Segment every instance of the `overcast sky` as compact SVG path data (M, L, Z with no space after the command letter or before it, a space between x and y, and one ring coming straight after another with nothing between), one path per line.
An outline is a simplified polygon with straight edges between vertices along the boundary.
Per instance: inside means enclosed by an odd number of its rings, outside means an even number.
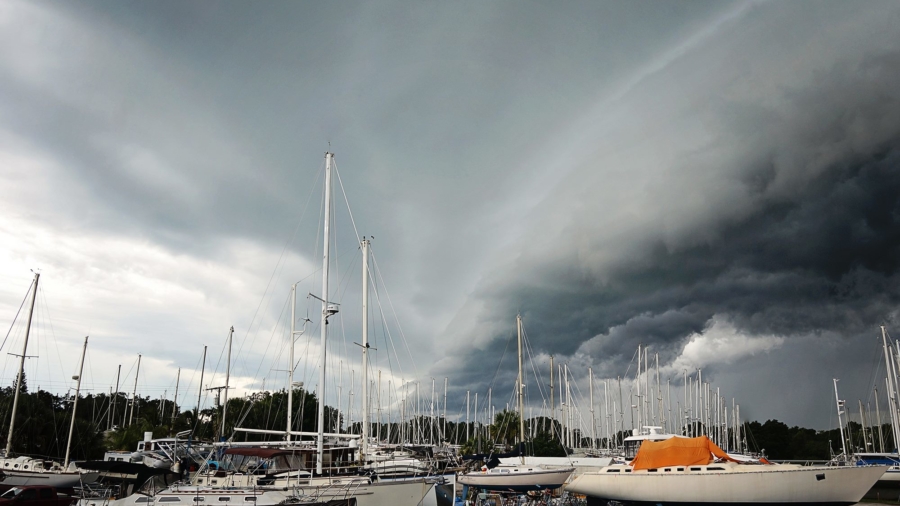
M298 377L312 388L316 383L319 303L306 294L321 295L322 155L332 150L339 170L331 293L342 309L331 325L329 402L348 403L351 366L359 382L360 267L357 235L372 235L379 303L373 303L374 375L381 369L384 384L419 379L422 397L449 380L449 413L464 412L465 391L484 396L492 383L500 410L513 389L515 314L522 314L539 381L547 384L548 355L567 365L584 396L589 365L598 380L634 375L633 355L640 343L659 355L662 383L671 378L674 399L684 371L697 371L740 404L743 417L829 429L836 424L832 378L840 378L841 397L874 405L872 388L883 383L879 325L900 335L900 5L896 2L266 2L42 2L10 0L0 3L0 312L6 333L37 269L42 284L27 368L29 384L60 392L72 387L83 336L90 334L84 389L108 392L122 363L122 391L133 388L137 354L143 354L138 393L171 398L180 366L179 404L195 405L203 345L209 346L204 387L222 384L227 330L234 325L233 395L285 386L289 285L299 280L297 312L313 319L298 342ZM11 383L23 333L22 315L6 342L0 380ZM538 409L543 401L532 385L529 403Z

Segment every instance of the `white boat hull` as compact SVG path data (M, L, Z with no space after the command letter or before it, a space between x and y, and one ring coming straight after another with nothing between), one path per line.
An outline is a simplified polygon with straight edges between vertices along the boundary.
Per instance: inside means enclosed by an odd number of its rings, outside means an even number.
M861 467L805 467L788 465L780 466L743 466L735 464L717 464L708 467L725 470L695 471L650 472L644 471L624 472L624 466L618 466L622 472L607 472L608 468L597 472L583 473L565 487L568 491L593 497L630 504L679 505L694 504L840 504L849 505L857 503L887 469L883 466Z
M3 470L3 478L0 478L0 487L6 488L19 486L32 485L42 485L51 486L59 488L71 488L80 486L84 483L94 483L100 473L60 472L49 471L43 472L31 472Z
M121 499L82 499L77 506L190 506L199 504L209 506L223 504L239 505L274 506L292 501L299 504L312 503L323 503L334 500L343 500L355 498L357 506L416 506L433 486L425 480L412 480L405 482L378 483L361 486L351 484L343 485L296 487L284 489L242 488L216 488L201 486L174 486L151 496L143 494L134 494Z
M536 468L532 470L524 470L520 468L514 468L500 472L501 468L495 468L487 472L475 472L457 475L456 483L483 490L506 491L517 491L521 492L533 490L556 489L563 485L575 469L570 467L561 469L548 469Z
M257 506L276 506L286 501L291 496L287 492L280 490L247 489L217 490L206 487L186 486L175 486L151 496L138 493L120 499L104 498L92 498L79 500L77 506L182 506L222 504L233 504L238 505L253 504Z
M314 498L319 501L355 498L357 506L417 506L433 487L433 483L423 479L381 482L343 487L336 486L324 487L309 487L297 486L292 489L297 496Z

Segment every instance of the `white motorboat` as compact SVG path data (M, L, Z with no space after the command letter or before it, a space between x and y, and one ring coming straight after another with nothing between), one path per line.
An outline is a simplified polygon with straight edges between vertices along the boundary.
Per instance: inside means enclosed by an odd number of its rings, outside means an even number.
M886 470L885 466L848 466L842 467L747 464L735 462L705 436L695 438L674 438L661 442L644 442L635 460L628 464L611 465L595 472L583 473L566 486L566 490L593 498L629 504L679 505L696 504L712 505L717 504L811 504L848 505L857 503ZM714 463L714 457L722 461Z

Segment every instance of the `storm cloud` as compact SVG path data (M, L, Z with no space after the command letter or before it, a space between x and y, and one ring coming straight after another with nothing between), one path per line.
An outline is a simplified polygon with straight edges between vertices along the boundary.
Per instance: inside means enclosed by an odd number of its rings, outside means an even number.
M761 413L770 393L746 370L742 381L733 376L737 364L759 354L770 356L773 372L757 357L766 374L786 375L772 355L789 352L795 373L803 369L811 375L794 379L846 377L852 395L869 396L879 325L896 326L900 294L900 91L900 54L895 41L885 44L883 39L857 51L837 51L818 64L793 54L804 46L781 46L795 74L784 82L767 79L783 71L776 58L766 58L741 37L758 32L748 29L749 18L765 15L774 38L789 37L786 27L768 17L784 7L762 6L712 38L723 46L685 55L630 92L606 113L635 110L636 135L650 133L615 152L592 151L538 207L550 215L525 231L508 265L500 265L485 278L469 307L457 320L467 334L448 330L448 339L465 339L480 351L471 354L464 346L444 362L447 368L462 366L473 390L484 390L480 374L503 349L517 311L524 316L535 351L581 365L593 365L602 378L634 374L633 356L640 343L658 354L665 373L680 379L683 368L705 367L704 377L731 384ZM803 385L821 395L769 413L823 427L829 383ZM730 342L735 353L720 353L719 360L686 360L688 343L725 328L738 337ZM842 365L794 350L790 340L827 348L837 341ZM705 65L722 73L705 84L683 70ZM594 143L609 147L608 133L600 129ZM805 25L800 22L789 36L803 38ZM664 96L670 101L654 109L659 115L645 112Z

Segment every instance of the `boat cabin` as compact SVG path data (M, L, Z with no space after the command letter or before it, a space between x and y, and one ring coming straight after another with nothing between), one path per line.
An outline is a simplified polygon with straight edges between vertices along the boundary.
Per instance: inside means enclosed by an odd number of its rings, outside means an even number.
M626 461L630 461L635 458L641 445L645 441L661 441L669 439L673 437L683 437L672 434L662 433L662 427L654 426L644 426L642 431L638 433L637 429L633 429L633 435L624 439L624 456Z

